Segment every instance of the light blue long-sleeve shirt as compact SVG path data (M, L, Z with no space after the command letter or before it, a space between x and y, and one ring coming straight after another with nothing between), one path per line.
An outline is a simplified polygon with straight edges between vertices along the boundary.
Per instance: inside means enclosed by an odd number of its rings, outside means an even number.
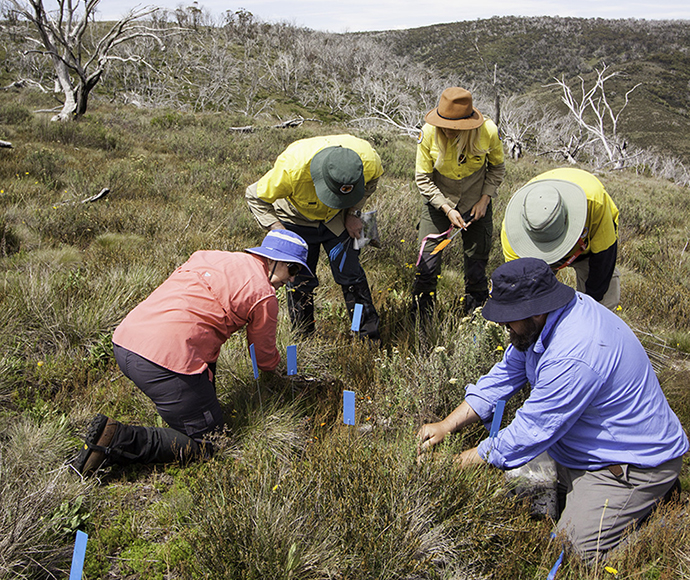
M536 343L523 353L509 346L503 359L488 374L466 388L466 401L486 424L491 421L497 401L510 398L529 381L531 393L510 424L491 439L484 440L478 447L479 455L498 468L511 469L524 464L544 451L564 466L575 469L596 470L612 464L629 464L644 468L655 467L688 451L688 439L677 417L668 404L642 345L627 325L616 315L587 296L578 293L569 304L548 314L545 325Z

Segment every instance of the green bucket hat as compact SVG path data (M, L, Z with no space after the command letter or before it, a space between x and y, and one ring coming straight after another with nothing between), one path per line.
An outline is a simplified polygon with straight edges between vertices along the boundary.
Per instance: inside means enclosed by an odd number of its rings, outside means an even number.
M584 190L579 186L569 181L554 179L545 179L529 183L517 191L510 200L506 208L504 222L505 232L509 243L515 254L521 258L530 257L542 259L549 264L554 264L564 257L573 249L584 230L587 214L587 199Z
M321 150L312 159L310 165L310 171L318 199L327 206L334 209L343 209L352 207L362 200L365 194L365 186L362 161L360 157L354 150L340 146L332 146Z

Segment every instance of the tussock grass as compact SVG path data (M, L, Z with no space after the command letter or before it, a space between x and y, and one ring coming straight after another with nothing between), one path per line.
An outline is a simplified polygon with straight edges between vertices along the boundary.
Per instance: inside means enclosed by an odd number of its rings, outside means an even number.
M228 425L213 459L201 465L113 468L94 481L84 482L62 464L73 455L91 416L98 411L138 425L163 425L150 401L118 371L109 340L115 325L196 249L240 250L258 244L264 235L245 207L244 189L268 170L278 154L293 140L325 133L354 132L353 128L306 123L294 132L259 126L253 134L229 134L226 128L243 123L243 118L103 108L64 128L27 117L28 101L0 95L0 118L16 147L0 154L0 518L0 577L45 578L66 575L76 526L90 533L85 577L180 578L545 578L562 547L548 538L552 522L530 518L528 506L509 496L502 474L492 469L462 472L452 467L452 456L486 436L481 425L448 439L429 463L417 466L415 433L422 423L442 418L461 401L465 388L501 358L506 339L503 330L479 315L462 317L462 255L452 244L445 253L434 325L421 336L409 317L410 291L418 249L416 228L421 202L413 181L415 140L379 130L358 134L374 143L387 169L370 204L377 209L382 248L365 248L361 256L381 318L382 348L352 338L341 292L323 259L317 268L321 283L316 295L317 336L304 339L291 333L282 290L278 349L297 344L299 375L290 378L262 374L257 389L243 333L233 336L221 351L216 386ZM600 176L621 210L622 315L639 333L655 361L667 397L688 428L687 355L689 351L686 191L670 183L620 172ZM621 571L619 577L688 577L687 524L680 506L654 516L609 563ZM534 176L554 166L541 158L508 163L506 180L494 202L496 240L508 196ZM342 425L342 389L357 393L356 426ZM601 577L569 557L558 576L564 578ZM99 203L80 203L104 187L112 191ZM491 255L489 270L503 262L498 242ZM685 466L682 478L686 502L689 469ZM505 422L520 404L517 400L506 411Z
M74 535L88 520L88 510L84 501L92 484L80 481L63 462L73 447L69 437L69 420L63 415L55 415L45 408L13 421L0 431L0 543L0 578L44 578L67 574L64 565L70 553L70 541L74 543Z
M205 554L198 561L200 571L217 578L313 578L336 577L397 578L439 578L480 567L474 549L496 550L501 542L510 542L514 532L527 522L512 520L512 525L495 527L487 520L514 506L499 498L482 504L485 527L473 518L457 517L471 500L474 475L450 469L447 464L430 468L417 468L409 440L392 442L378 435L360 435L343 427L333 427L310 441L298 458L286 465L275 456L270 459L273 469L256 469L254 456L248 456L215 472L211 483L199 490L197 509L204 522L196 530L192 544Z

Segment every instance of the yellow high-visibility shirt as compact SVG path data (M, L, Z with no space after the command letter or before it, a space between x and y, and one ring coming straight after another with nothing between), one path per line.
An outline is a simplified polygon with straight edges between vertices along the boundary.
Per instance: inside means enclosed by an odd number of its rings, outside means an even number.
M570 182L579 186L584 190L587 200L587 215L585 225L585 248L580 255L585 255L604 251L611 247L618 239L618 225L619 211L612 199L598 178L587 171L575 168L558 168L539 175L531 180L530 183L547 179L557 179ZM505 262L528 256L518 256L511 247L508 241L505 229L505 222L503 222L501 232L501 241ZM577 243L572 249L562 260L566 260L575 253L578 248Z

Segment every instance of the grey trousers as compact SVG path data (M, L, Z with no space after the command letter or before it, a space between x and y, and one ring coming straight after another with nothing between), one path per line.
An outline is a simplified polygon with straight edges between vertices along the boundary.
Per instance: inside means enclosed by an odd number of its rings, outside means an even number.
M593 561L602 553L609 551L619 545L628 526L641 523L671 488L679 475L682 464L682 456L652 468L639 468L624 464L620 466L622 472L618 477L606 468L596 471L576 470L557 465L559 487L563 487L566 494L566 504L557 525L557 532L564 532L575 550L586 560Z
M617 268L615 268L608 289L600 302L604 306L610 310L615 311L620 301L621 288L620 285L620 274ZM576 275L576 287L577 291L584 293L586 282L589 276L589 258L585 258L574 262L571 266L574 270Z
M200 439L206 434L223 426L224 422L221 407L216 395L215 385L211 381L207 372L194 375L184 375L170 371L118 345L114 345L115 358L123 374L133 381L154 403L159 414L172 428L194 439Z

